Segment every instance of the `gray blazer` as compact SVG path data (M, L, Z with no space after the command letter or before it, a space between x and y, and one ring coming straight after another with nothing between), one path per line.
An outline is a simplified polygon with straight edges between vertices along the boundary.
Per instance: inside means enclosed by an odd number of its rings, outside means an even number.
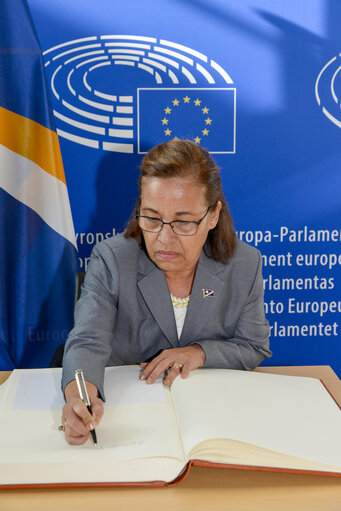
M204 367L241 369L252 370L264 359L271 356L269 348L269 327L264 315L263 284L261 269L262 258L258 250L238 240L235 254L226 264L217 262L202 253L198 263L186 317L181 336L178 338L174 313L165 274L152 262L136 240L117 235L98 244L93 249L79 300L75 310L75 325L66 343L63 365L63 387L74 378L75 369L82 368L87 379L96 385L103 397L104 366L135 364L148 360L164 349L189 345L197 342L207 354ZM208 296L204 297L204 290L211 290Z

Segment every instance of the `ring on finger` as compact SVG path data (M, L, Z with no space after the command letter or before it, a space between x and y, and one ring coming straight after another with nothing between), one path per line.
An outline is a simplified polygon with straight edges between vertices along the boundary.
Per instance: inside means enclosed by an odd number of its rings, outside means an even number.
M65 431L65 428L67 424L66 420L64 420L64 422L57 428L61 431Z
M172 367L178 369L179 373L180 372L182 371L183 365L180 363L176 363L178 362L174 363Z

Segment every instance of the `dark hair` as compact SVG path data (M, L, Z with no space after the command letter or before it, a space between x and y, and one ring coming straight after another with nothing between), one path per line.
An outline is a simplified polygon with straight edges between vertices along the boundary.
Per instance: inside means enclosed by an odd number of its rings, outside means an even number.
M194 180L205 187L205 197L208 205L214 208L219 200L222 205L217 226L208 233L205 247L210 257L217 261L226 262L234 252L236 241L236 235L228 206L223 193L219 169L207 150L189 140L174 139L153 147L145 156L142 161L139 182L139 198L125 231L125 237L138 239L143 246L142 232L135 217L139 212L142 188L144 179L151 177L155 177L164 179L178 177Z

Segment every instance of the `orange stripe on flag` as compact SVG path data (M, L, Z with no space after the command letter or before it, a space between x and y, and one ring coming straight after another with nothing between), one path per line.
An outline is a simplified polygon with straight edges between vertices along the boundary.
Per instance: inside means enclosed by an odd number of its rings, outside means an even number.
M0 144L34 162L47 172L65 183L65 177L60 150L58 137L55 132L32 120L0 107Z

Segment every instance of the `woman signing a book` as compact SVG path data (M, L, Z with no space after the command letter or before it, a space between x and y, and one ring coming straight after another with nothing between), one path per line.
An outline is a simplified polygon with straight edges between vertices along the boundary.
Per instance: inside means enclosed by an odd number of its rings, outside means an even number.
M164 374L164 385L171 385L176 377L186 378L191 371L201 367L253 370L263 359L272 356L269 347L269 326L264 314L261 256L258 250L238 240L222 189L219 169L207 151L194 142L176 139L157 146L150 150L143 159L139 181L139 198L124 233L105 240L94 247L75 312L75 325L69 336L65 348L62 383L66 399L62 419L67 441L72 444L83 444L103 415L103 388L104 370L106 366L141 364L140 378L150 384ZM92 416L79 396L74 373L79 368L83 369L92 410Z

